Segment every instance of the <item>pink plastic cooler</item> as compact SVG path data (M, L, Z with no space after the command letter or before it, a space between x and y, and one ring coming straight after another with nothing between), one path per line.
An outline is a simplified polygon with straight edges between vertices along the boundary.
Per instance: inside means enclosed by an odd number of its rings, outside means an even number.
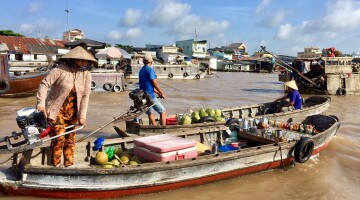
M163 135L158 135L140 138L134 140L135 147L134 150L135 155L137 155L147 160L152 161L164 161L162 162L192 158L197 157L197 150L196 141L182 138L170 135L162 134Z

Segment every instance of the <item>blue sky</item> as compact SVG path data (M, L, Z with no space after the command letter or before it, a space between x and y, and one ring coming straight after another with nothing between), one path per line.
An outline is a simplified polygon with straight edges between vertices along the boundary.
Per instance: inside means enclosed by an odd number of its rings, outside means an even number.
M136 47L143 47L147 44L158 44L169 45L174 44L176 40L193 39L197 30L198 40L207 40L211 48L218 46L228 45L235 42L244 42L250 54L260 49L260 45L266 45L268 50L278 54L295 55L305 47L313 46L323 48L335 47L345 53L360 52L360 0L207 0L39 0L17 1L0 0L2 7L0 14L0 29L10 29L30 37L46 37L54 39L61 39L64 30L77 28L85 32L86 38L93 39L113 44L118 43L132 45ZM69 11L69 25L67 25L67 16L65 10L68 4Z

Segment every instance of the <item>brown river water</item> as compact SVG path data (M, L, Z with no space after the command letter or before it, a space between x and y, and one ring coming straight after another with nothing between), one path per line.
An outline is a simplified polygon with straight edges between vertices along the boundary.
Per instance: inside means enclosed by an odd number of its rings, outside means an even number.
M194 200L201 199L212 199L216 200L223 199L229 200L236 199L292 199L296 200L311 199L355 199L360 199L360 127L359 123L360 113L360 96L332 96L331 107L324 113L336 115L342 123L336 137L332 140L327 148L317 156L302 164L298 164L286 171L279 169L272 170L244 176L205 185L152 194L141 195L123 198L123 199L136 200L145 199L149 200L166 199L190 199ZM277 74L234 73L218 72L213 77L200 80L158 80L167 97L163 102L168 114L184 113L189 109L207 107L220 108L269 102L283 95L283 84L277 80ZM91 94L87 120L88 124L82 131L78 133L78 137L89 133L128 109L132 104L127 92L106 94L106 93ZM25 98L0 98L0 137L5 136L18 129L15 119L17 110L35 104L35 96ZM102 136L107 138L118 137L110 125L94 135L94 137ZM0 199L41 199L32 197L10 197L0 196ZM124 127L124 123L119 123L120 127ZM6 159L2 158L1 163Z

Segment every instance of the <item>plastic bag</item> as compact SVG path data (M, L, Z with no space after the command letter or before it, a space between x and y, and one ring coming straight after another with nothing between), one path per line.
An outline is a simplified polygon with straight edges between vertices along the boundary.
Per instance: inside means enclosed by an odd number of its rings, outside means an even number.
M110 147L105 148L105 152L108 156L109 160L112 160L114 156L114 152L115 148L114 146L110 146Z
M94 142L93 150L96 151L101 149L104 142L104 138L100 137L101 138L97 138Z

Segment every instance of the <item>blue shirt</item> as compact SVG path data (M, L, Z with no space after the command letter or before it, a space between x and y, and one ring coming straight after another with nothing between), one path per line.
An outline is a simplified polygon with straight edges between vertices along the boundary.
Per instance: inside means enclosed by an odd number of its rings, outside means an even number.
M296 90L292 90L288 95L288 98L290 98L290 101L295 103L294 104L293 106L296 108L294 109L301 109L302 107L302 101L300 93Z
M143 66L139 72L139 85L140 89L141 89L147 92L153 99L156 97L154 91L154 86L152 82L152 80L156 79L156 77L154 69L151 67L146 65L144 66Z

